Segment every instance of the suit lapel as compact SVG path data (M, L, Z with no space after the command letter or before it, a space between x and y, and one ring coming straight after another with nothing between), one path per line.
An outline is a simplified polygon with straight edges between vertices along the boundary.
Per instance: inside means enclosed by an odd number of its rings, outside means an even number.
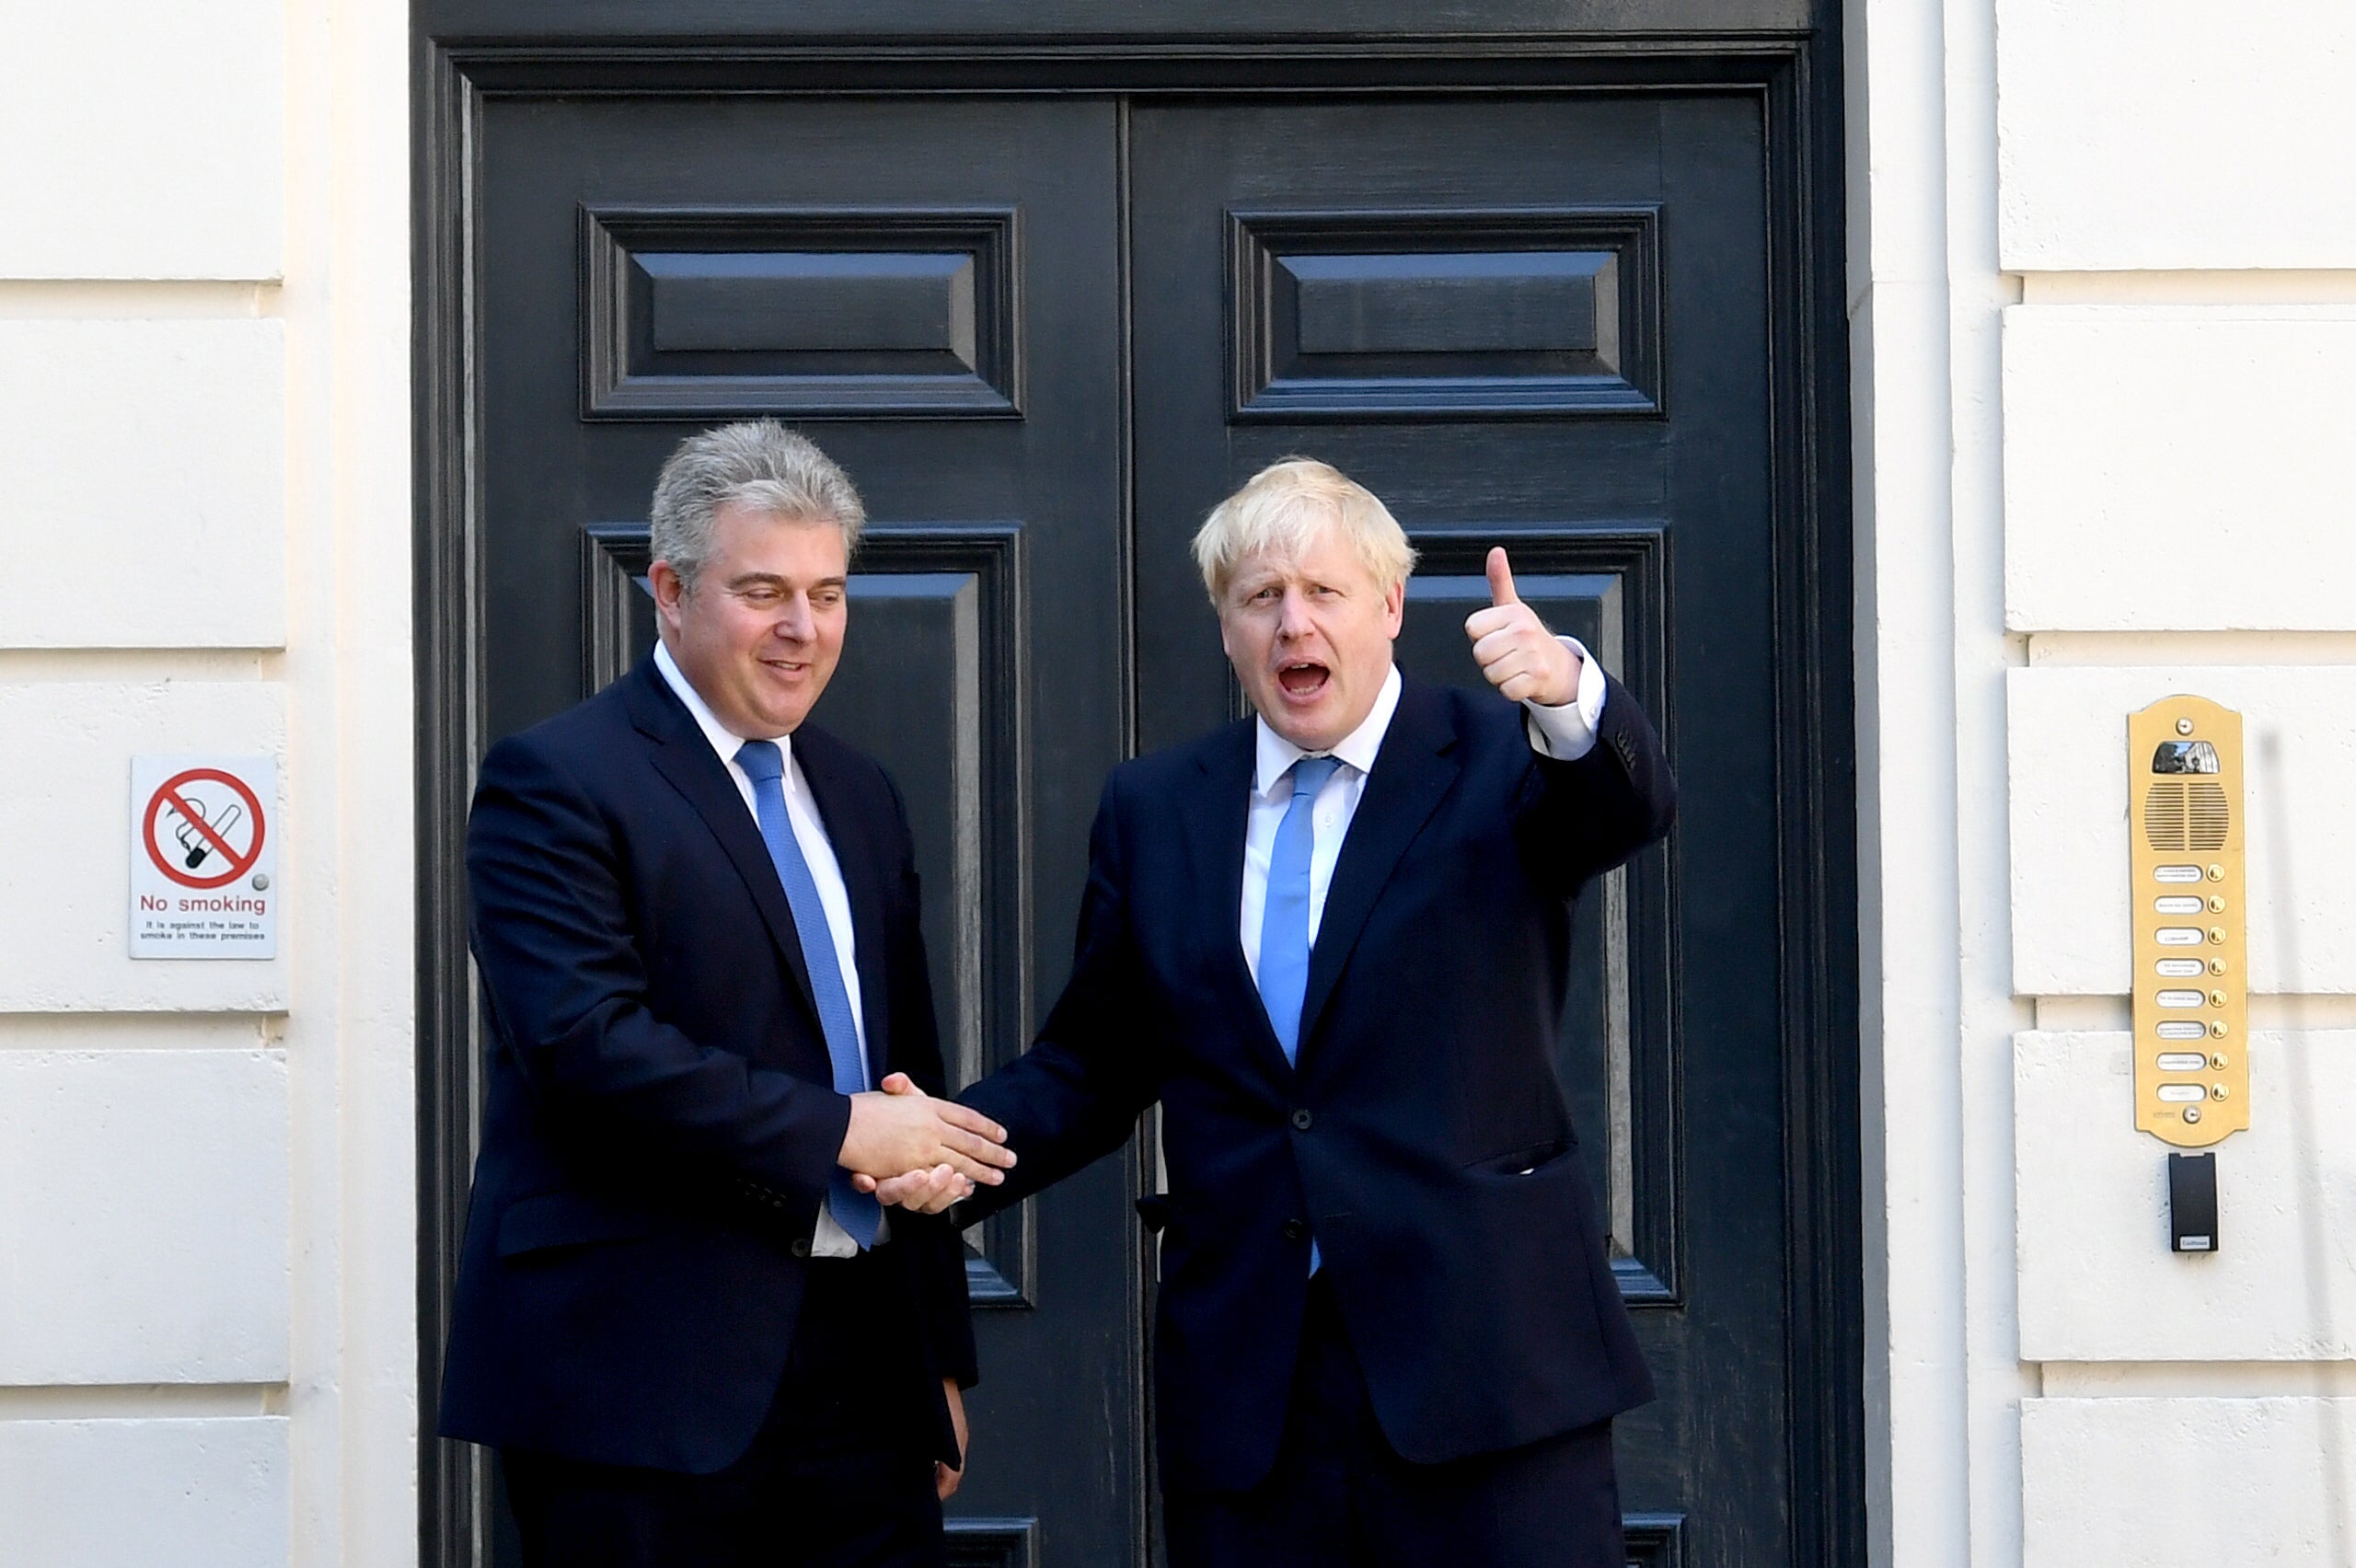
M1247 720L1220 733L1197 760L1204 778L1180 808L1190 868L1189 885L1202 892L1193 915L1214 953L1213 980L1226 994L1223 1012L1242 1020L1253 1051L1271 1071L1288 1077L1292 1070L1266 1018L1265 1009L1240 945L1243 868L1253 781L1255 725Z
M1439 693L1408 682L1380 749L1340 851L1311 951L1299 1038L1302 1054L1310 1049L1317 1021L1379 897L1404 853L1454 781L1461 766L1450 754L1456 738Z
M734 780L649 656L632 669L624 696L635 727L653 743L652 762L704 822L747 887L796 986L815 1017L814 1001L796 928L774 863Z
M851 910L860 1016L872 1086L890 1071L884 904L886 892L880 882L886 862L874 841L875 802L864 799L844 767L843 744L825 732L805 725L794 736L793 755L813 796L843 880Z

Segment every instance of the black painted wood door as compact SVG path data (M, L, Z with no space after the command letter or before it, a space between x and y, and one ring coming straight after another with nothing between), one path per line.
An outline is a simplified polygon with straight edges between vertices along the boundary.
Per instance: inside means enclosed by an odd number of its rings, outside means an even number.
M1753 102L1702 96L1357 100L1140 107L1132 117L1131 196L1140 740L1149 748L1201 731L1234 705L1207 600L1184 567L1184 540L1222 494L1290 452L1326 457L1381 494L1420 550L1397 653L1408 672L1482 688L1461 624L1487 597L1485 549L1507 545L1523 596L1619 673L1659 723L1681 779L1680 821L1670 840L1586 893L1558 1066L1610 1223L1616 1266L1662 1397L1617 1425L1623 1495L1635 1562L1746 1565L1786 1562L1782 1159L1766 232L1761 123Z
M699 423L771 413L806 429L860 483L872 520L856 559L844 659L814 719L884 759L907 796L918 840L929 949L953 1074L967 1079L1016 1053L1067 964L1098 783L1125 750L1126 713L1117 106L1098 100L860 102L770 99L533 100L491 104L481 127L480 288L487 732L497 736L579 699L650 644L644 514L655 470L683 432ZM1127 1562L1147 1532L1137 1324L1141 1281L1135 1156L1094 1170L972 1238L987 1382L974 1396L975 1473L959 1502L961 1561L1008 1564Z
M1097 787L1121 755L1188 737L1238 710L1185 541L1211 503L1269 459L1298 451L1329 458L1383 493L1423 549L1400 656L1418 674L1477 684L1459 627L1482 596L1484 548L1508 543L1527 597L1618 670L1663 723L1686 791L1676 838L1588 893L1561 1064L1662 1400L1621 1424L1623 1489L1637 1562L1747 1564L1787 1560L1783 1090L1778 1048L1778 801L1764 132L1755 94L1334 98L516 97L485 101L474 156L483 733L516 730L609 680L646 644L644 502L663 455L695 423L771 413L809 431L862 485L875 523L856 563L848 650L815 718L886 760L915 816L936 986L957 1073L972 1077L1017 1053L1065 974ZM1145 1561L1153 1530L1141 1343L1154 1265L1128 1203L1152 1182L1150 1124L1135 1146L971 1239L986 1380L974 1398L975 1473L953 1507L959 1561L1058 1568Z

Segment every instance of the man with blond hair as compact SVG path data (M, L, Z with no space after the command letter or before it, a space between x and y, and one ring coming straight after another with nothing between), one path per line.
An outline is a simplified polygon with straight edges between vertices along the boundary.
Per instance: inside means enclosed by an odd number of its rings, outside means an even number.
M1325 464L1295 458L1267 467L1211 513L1194 546L1230 662L1258 716L1114 770L1102 796L1072 979L1027 1054L962 1097L1007 1128L1020 1164L963 1205L967 1222L1078 1170L1123 1144L1143 1109L1159 1101L1170 1191L1140 1205L1162 1237L1154 1356L1170 1561L1173 1567L1619 1568L1623 1563L1610 1419L1651 1397L1551 1064L1567 983L1569 914L1580 886L1668 830L1675 787L1638 705L1573 640L1553 638L1516 594L1504 549L1487 559L1493 602L1465 622L1491 694L1404 681L1391 658L1415 552L1380 500ZM929 1209L963 1193L964 1179L938 1170L881 1183L884 1199Z

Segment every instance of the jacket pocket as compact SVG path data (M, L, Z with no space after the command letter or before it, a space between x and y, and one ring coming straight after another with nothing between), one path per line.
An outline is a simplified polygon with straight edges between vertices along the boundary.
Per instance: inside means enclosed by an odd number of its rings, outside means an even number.
M1492 1175L1517 1176L1531 1174L1546 1164L1571 1152L1576 1147L1574 1138L1561 1136L1468 1162L1465 1170Z
M646 1237L657 1228L656 1217L647 1210L566 1191L559 1191L523 1198L509 1205L500 1216L496 1250L502 1258L560 1247Z

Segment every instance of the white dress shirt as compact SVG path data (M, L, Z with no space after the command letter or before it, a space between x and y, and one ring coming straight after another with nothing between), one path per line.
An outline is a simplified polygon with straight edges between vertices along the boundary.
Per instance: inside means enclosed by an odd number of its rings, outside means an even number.
M847 991L864 1071L872 1084L872 1070L866 1040L852 917L847 886L788 734L775 738L785 762L782 785L789 821L816 886ZM748 737L738 736L725 727L682 673L666 646L658 642L653 657L658 669L724 765L757 829L758 818L753 782L736 760L736 754ZM857 1255L858 1245L821 1203L812 1245L813 1257L849 1257ZM888 1239L888 1216L885 1228L879 1229L877 1242Z
M1342 762L1322 786L1312 809L1309 935L1313 945L1341 847L1400 698L1402 677L1393 664L1364 721L1327 753ZM1256 721L1256 765L1247 827L1240 927L1242 947L1256 986L1268 872L1277 830L1292 801L1291 766L1309 754L1279 735L1262 719ZM1576 639L1560 638L1581 660L1578 687L1572 703L1553 707L1526 702L1527 732L1533 749L1557 761L1575 761L1595 746L1607 689L1601 668Z

